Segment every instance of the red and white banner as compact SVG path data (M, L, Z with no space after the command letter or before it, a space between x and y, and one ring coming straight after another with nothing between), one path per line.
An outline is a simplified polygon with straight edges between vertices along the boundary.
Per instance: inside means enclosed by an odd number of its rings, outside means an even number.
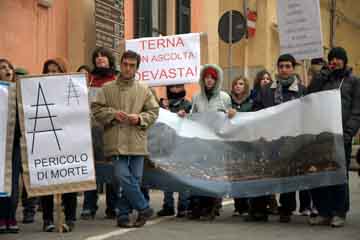
M134 51L141 55L141 62L140 67L136 75L136 79L145 82L150 86L160 86L177 84L197 82L199 77L200 69L200 33L189 33L191 34L174 35L170 36L146 38L135 39L126 41L126 49Z
M255 37L256 29L256 25L257 15L256 11L252 11L249 9L247 9L247 20L248 36L249 38L254 37Z

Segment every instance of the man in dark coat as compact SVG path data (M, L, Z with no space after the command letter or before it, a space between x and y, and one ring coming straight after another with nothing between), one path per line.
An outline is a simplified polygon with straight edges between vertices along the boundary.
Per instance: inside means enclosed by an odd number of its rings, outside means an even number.
M347 66L348 60L346 51L341 47L335 47L329 52L328 56L329 66L324 67L316 77L312 81L308 89L310 93L315 92L334 89L340 89L341 93L342 117L345 153L347 171L349 169L352 147L352 139L357 132L360 126L360 83L359 79L352 75L352 70ZM315 205L319 213L318 217L313 217L308 220L311 225L330 225L334 227L344 227L346 215L349 209L349 188L348 183L339 185L322 187L312 190L312 194Z
M254 110L258 110L277 105L300 97L305 95L306 91L305 87L301 83L299 76L295 72L296 60L291 54L284 54L279 57L277 63L278 73L275 78L275 81L261 89L254 102ZM296 192L291 192L289 193L282 193L280 196L280 205L279 210L280 218L280 222L290 222L292 213L296 208ZM249 221L267 221L267 207L268 197L264 197L252 198L250 201L250 208L249 215L247 219Z

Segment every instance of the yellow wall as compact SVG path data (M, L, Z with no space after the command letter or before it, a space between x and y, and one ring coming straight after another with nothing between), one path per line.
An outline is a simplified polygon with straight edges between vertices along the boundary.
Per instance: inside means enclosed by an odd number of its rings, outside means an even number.
M257 11L258 16L256 24L256 33L255 37L248 40L243 40L233 45L232 52L233 57L232 62L233 72L232 76L243 73L245 46L248 45L248 57L249 77L251 82L256 72L261 68L265 68L272 73L276 73L276 61L280 52L279 45L279 36L277 24L277 0L248 0L249 9ZM228 67L228 44L224 43L218 36L217 30L218 22L223 13L229 10L235 10L243 12L243 0L225 0L221 1L211 1L212 5L204 3L201 14L192 16L192 21L201 22L205 23L196 25L200 27L199 31L207 32L209 37L209 62L218 64L226 71ZM355 26L342 18L340 16L337 21L336 32L336 45L343 46L348 52L350 66L354 67L356 73L360 75L360 49L356 40L360 38L360 26ZM323 37L324 49L324 58L327 59L327 55L330 47L330 23L329 0L320 0L321 6L321 16ZM360 24L360 1L356 0L337 0L337 7L338 14L345 13L350 18L356 21ZM229 88L230 84L225 74L226 83L224 88ZM297 68L297 72L302 73L302 66Z
M337 0L337 10L339 16L337 20L335 41L336 45L345 47L348 53L349 65L354 68L356 74L360 74L360 49L359 45L360 33L360 1L356 0ZM349 21L341 15L345 15L351 21Z

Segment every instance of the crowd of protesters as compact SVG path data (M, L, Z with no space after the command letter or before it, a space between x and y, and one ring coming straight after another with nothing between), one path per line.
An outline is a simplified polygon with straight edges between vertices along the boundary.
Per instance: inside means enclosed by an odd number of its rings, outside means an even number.
M297 63L291 54L282 54L277 61L277 73L273 78L267 70L261 70L256 75L252 91L247 77L239 76L234 79L229 93L222 90L223 72L219 65L207 64L202 67L199 81L200 91L192 97L192 102L186 99L186 92L184 84L166 86L166 96L158 101L155 92L147 86L135 80L135 74L141 63L139 54L127 50L120 59L120 71L117 71L114 57L110 51L104 48L99 48L94 51L92 58L93 67L81 66L78 71L87 73L88 85L95 92L90 92L92 115L93 135L104 147L103 153L95 157L95 161L107 157L111 158L113 167L112 184L106 184L106 217L116 219L117 226L127 228L143 226L154 213L149 202L148 190L141 187L145 158L148 154L147 145L147 130L157 119L160 107L175 113L183 118L190 114L206 112L224 112L228 118L233 118L239 112L247 112L256 111L283 103L316 92L333 89L340 89L341 96L343 131L346 165L348 172L351 158L352 140L360 127L360 81L352 73L348 65L347 51L340 47L335 47L328 53L328 62L321 60L313 60L314 65L320 66L309 70L310 85L306 87L300 77L295 71ZM299 192L300 200L299 212L309 217L309 225L326 225L336 227L344 226L349 208L349 183L339 185L323 187ZM278 202L275 194L249 198L234 198L234 216L242 216L245 221L266 222L270 214L278 214L280 222L287 223L291 221L291 217L296 208L296 192L280 193ZM179 192L177 208L175 207L174 192L164 192L163 208L157 213L158 217L175 215L180 218L201 219L213 219L221 213L221 198L188 194L189 192ZM19 176L22 172L20 150L20 136L19 119L17 113L12 162L12 189L10 197L0 197L0 233L15 233L19 232L16 216L19 194ZM43 212L43 231L49 232L55 231L53 212L54 204L53 195L36 198L28 198L25 187L22 191L23 223L33 223L37 207ZM63 231L68 232L72 231L76 223L77 193L68 193L61 195L65 216ZM80 217L85 220L93 219L97 211L98 190L85 192ZM27 74L26 70L14 67L12 63L6 59L0 59L0 81L15 82L19 76ZM66 61L59 58L45 60L42 74L68 73ZM137 211L137 218L133 222L128 216L133 210ZM360 153L355 157L360 164Z

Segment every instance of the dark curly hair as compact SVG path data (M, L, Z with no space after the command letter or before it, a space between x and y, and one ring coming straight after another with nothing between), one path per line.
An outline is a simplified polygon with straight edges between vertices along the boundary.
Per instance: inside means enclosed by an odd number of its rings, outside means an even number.
M92 55L92 62L95 69L96 67L96 59L100 54L107 57L109 61L109 66L111 70L116 71L116 61L115 57L111 51L111 50L108 49L104 47L99 47L95 49Z
M266 70L264 69L260 71L256 74L256 76L254 80L254 89L260 89L261 85L261 81L266 73L270 78L271 83L273 81L271 77L271 74Z

